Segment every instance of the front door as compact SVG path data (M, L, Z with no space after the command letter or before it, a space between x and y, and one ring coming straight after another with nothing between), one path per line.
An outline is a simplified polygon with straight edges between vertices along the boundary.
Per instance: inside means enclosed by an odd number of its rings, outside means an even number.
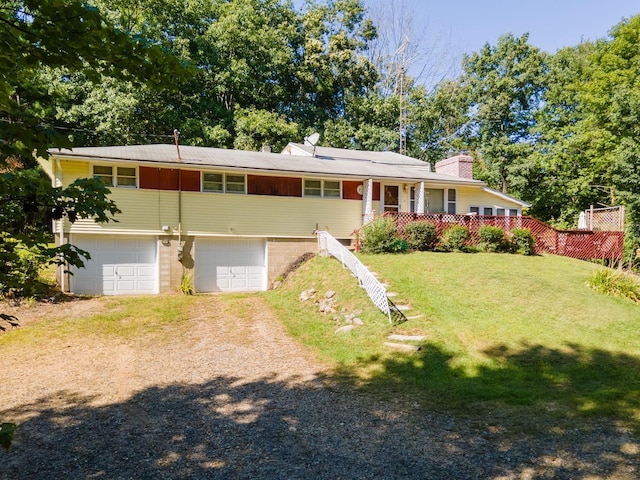
M384 185L383 189L384 189L383 193L384 205L383 212L391 212L398 213L400 210L400 187L397 185Z

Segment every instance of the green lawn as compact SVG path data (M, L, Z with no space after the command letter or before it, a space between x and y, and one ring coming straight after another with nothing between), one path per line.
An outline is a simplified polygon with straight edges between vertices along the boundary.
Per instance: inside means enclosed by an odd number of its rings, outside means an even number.
M428 406L462 414L486 412L510 417L515 424L525 424L532 428L540 421L584 422L586 418L615 420L638 431L640 424L640 306L626 300L606 296L588 288L587 280L597 265L556 256L529 257L499 254L413 253L402 255L362 255L361 259L398 295L394 301L411 305L409 316L424 315L397 326L390 326L385 317L374 309L354 278L333 259L316 258L304 265L277 290L266 295L288 325L289 331L317 351L320 356L334 365L336 373L346 380L383 395L411 395ZM347 334L334 334L337 325L332 315L320 314L311 301L299 302L298 294L312 285L322 294L328 289L337 290L338 304L347 311L360 310L366 325ZM395 352L382 345L389 333L423 334L422 350L414 353Z

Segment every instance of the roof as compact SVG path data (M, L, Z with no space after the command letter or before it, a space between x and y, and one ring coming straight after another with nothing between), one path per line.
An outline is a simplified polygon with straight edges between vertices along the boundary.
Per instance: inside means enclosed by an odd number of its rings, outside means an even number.
M529 208L532 205L528 203L509 195L497 190L492 189L488 187L483 187L483 190L496 196L509 201L519 204L523 207Z
M294 143L290 143L282 153L291 151L290 155L294 156L298 155L309 156L314 156L317 158L327 160L343 160L362 161L374 163L394 165L405 165L426 166L425 162L417 159L393 152L385 151L382 152L335 148L331 147L312 146Z
M180 146L180 160L178 160L176 146L172 144L153 144L148 145L113 146L99 147L79 147L72 150L64 149L52 149L48 152L55 158L83 159L92 161L129 162L216 168L249 171L253 173L280 173L308 175L319 175L335 177L351 177L355 179L385 179L403 181L426 181L484 186L484 182L431 172L429 165L422 161L391 152L373 152L321 147L317 147L313 157L313 147L297 144L290 144L297 154L286 155L275 153L188 146Z

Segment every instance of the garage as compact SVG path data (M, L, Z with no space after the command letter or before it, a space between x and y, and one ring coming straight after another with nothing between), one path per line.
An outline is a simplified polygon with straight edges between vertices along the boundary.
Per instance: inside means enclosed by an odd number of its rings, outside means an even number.
M77 294L95 294L112 295L135 294L154 294L158 292L157 242L155 237L108 235L73 235L71 239L72 244L90 253L91 259L85 262L85 269L71 268L73 274L70 278L71 291Z
M242 238L198 238L195 243L194 253L195 271L194 285L197 292L229 292L258 291L267 290L266 246L264 239Z

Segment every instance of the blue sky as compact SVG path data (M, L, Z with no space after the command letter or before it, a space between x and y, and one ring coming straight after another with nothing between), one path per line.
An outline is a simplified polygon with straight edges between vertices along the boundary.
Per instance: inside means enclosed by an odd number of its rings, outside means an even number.
M550 53L554 53L560 48L567 46L574 46L585 40L595 40L607 36L609 30L623 19L640 13L640 1L628 0L536 0L532 1L504 0L404 0L405 3L411 5L416 23L422 22L428 25L428 31L449 36L452 47L465 54L479 50L487 42L494 45L501 34L512 33L518 37L528 31L530 43ZM375 0L364 0L368 4L373 5L381 2L389 4L393 1Z
M531 1L517 0L364 0L365 5L371 8L371 16L375 18L376 8L388 12L392 4L399 11L403 9L409 11L417 30L425 31L427 36L448 38L450 46L457 56L477 51L487 42L495 46L500 35L510 32L517 36L529 32L531 44L551 53L565 46L574 46L585 40L595 40L607 36L609 30L623 19L640 13L640 0L535 0ZM303 6L304 0L292 0L297 7ZM320 4L324 0L314 0Z

